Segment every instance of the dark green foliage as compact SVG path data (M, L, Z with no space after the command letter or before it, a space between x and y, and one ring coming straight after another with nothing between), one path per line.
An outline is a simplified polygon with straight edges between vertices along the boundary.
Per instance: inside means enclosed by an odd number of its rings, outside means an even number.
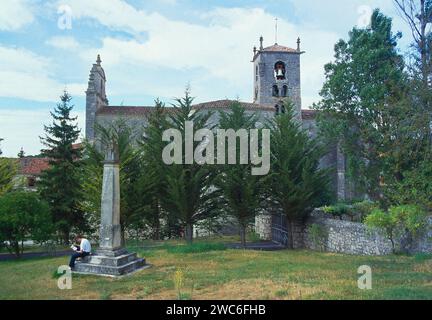
M301 128L301 124L295 119L293 104L286 100L285 105L286 114L278 115L270 125L271 131L271 176L269 184L269 194L271 201L269 205L282 209L288 220L289 246L293 248L292 231L292 224L295 220L302 219L314 209L326 203L329 198L328 186L329 182L327 171L319 169L319 161L322 155L322 150L316 141L309 138L308 134Z
M51 216L48 204L39 198L37 193L29 192L10 192L0 197L0 243L4 244L10 252L20 257L23 252L23 242L27 240L32 240L42 242L50 239L54 230Z
M138 183L139 192L144 195L145 200L139 205L142 212L142 220L146 225L151 227L152 231L151 237L155 240L159 240L163 234L170 238L174 235L178 235L175 229L176 223L175 219L170 219L166 214L162 207L162 200L166 194L166 186L167 182L166 171L166 166L162 160L162 156L163 150L166 144L163 140L163 133L169 126L165 105L161 101L156 100L155 105L155 109L149 117L147 127L145 128L143 137L139 142L141 153L141 159L142 171ZM161 220L166 218L168 222L162 231Z
M176 129L182 133L182 150L184 150L182 157L182 164L174 164L166 167L166 175L167 179L166 192L166 196L163 200L163 206L172 217L178 219L184 229L185 237L188 242L192 242L193 238L193 225L202 220L217 214L217 191L213 186L215 175L215 171L207 165L201 165L194 162L193 164L186 164L185 129L185 123L188 121L194 122L194 131L204 128L209 128L209 121L211 113L196 111L192 109L192 105L193 99L187 90L185 97L176 101L175 109L169 117L171 128ZM201 142L193 141L193 150L195 150Z
M240 226L241 243L246 246L246 228L253 222L255 217L261 208L264 197L265 184L263 176L254 176L251 171L252 167L251 163L244 165L240 163L240 144L237 138L237 164L232 164L220 165L218 168L218 176L215 183L222 193L222 203L226 209L228 214L236 219ZM219 112L220 120L218 128L227 130L232 129L236 131L243 129L247 130L254 129L257 118L256 114L248 115L239 102L235 102L230 107L230 112ZM228 143L226 143L226 155L228 155ZM250 145L250 136L247 144Z
M403 58L398 53L396 47L400 34L392 34L392 20L376 10L373 14L370 28L362 29L355 28L350 32L348 41L340 40L335 47L335 62L325 65L326 81L321 92L322 100L317 108L322 111L319 120L320 130L330 144L340 142L342 150L347 157L349 177L356 183L357 190L367 193L375 199L379 198L381 173L386 177L398 177L402 169L410 164L406 156L409 148L414 151L413 145L415 141L407 145L408 137L403 127L409 113L409 106L403 101L407 86L403 72L404 68Z
M80 231L86 229L84 215L79 206L81 200L79 170L81 154L81 149L72 147L79 137L80 132L76 123L77 118L73 118L70 114L74 106L70 104L72 97L66 92L60 97L61 101L51 114L53 121L50 126L45 126L45 137L40 138L46 149L41 151L44 156L50 158L50 168L41 175L40 190L43 199L47 201L49 205L58 230L59 230L65 243L69 243L69 235L72 229L75 228Z

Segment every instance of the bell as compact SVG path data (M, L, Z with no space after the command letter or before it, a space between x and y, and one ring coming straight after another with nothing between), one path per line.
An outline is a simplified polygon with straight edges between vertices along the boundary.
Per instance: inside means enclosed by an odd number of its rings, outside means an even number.
M278 69L277 72L277 76L279 77L283 77L284 75L282 69Z

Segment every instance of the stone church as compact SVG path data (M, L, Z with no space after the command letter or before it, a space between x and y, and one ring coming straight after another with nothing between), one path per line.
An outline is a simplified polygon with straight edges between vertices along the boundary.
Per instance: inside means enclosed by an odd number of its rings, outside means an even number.
M242 106L249 112L255 112L261 119L273 117L285 111L282 102L286 98L290 98L295 105L297 118L312 137L317 135L316 116L316 111L303 109L301 95L301 55L305 53L301 48L300 38L298 39L296 49L276 44L264 48L263 37L260 37L260 48L254 47L252 60L254 81L252 102L241 102ZM107 78L101 63L101 59L99 55L91 70L86 95L86 138L92 142L95 138L94 123L107 123L119 118L127 120L130 124L142 127L147 121L147 117L154 109L149 106L113 106L109 105L105 87ZM330 146L327 154L321 161L321 166L333 168L332 186L336 197L342 200L350 197L345 176L345 158L336 146ZM195 109L205 111L227 111L233 101L229 100L218 100L198 104L194 106ZM258 228L269 229L272 222L271 218L260 220ZM213 121L218 122L216 112Z

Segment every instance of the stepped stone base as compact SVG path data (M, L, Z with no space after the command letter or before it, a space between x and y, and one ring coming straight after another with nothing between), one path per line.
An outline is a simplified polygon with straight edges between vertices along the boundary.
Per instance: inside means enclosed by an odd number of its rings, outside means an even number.
M145 259L138 258L136 253L130 253L124 249L114 250L115 251L107 250L98 250L93 254L84 258L80 261L77 260L74 271L75 273L90 274L105 276L110 276L114 277L121 276L143 269L147 267Z

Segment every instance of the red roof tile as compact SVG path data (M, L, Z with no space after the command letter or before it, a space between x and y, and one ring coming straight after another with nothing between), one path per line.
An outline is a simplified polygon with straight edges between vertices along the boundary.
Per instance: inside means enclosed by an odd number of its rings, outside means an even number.
M29 175L39 175L45 170L49 169L50 165L49 164L49 159L47 158L20 158L22 159L18 159L19 163L19 170L20 174Z
M107 106L98 110L97 115L112 115L135 116L145 116L149 114L154 111L154 107L142 106ZM228 109L233 102L237 102L234 100L230 100L227 99L223 100L219 100L201 103L193 106L194 109ZM266 105L254 104L256 103L239 102L246 110L259 111L275 111L274 107ZM316 115L316 110L302 110L302 119L314 119ZM169 112L176 110L171 107L166 107L165 110Z
M299 53L299 51L295 49L290 48L288 47L275 44L275 45L268 47L265 48L261 51L268 52L286 52L295 53Z

